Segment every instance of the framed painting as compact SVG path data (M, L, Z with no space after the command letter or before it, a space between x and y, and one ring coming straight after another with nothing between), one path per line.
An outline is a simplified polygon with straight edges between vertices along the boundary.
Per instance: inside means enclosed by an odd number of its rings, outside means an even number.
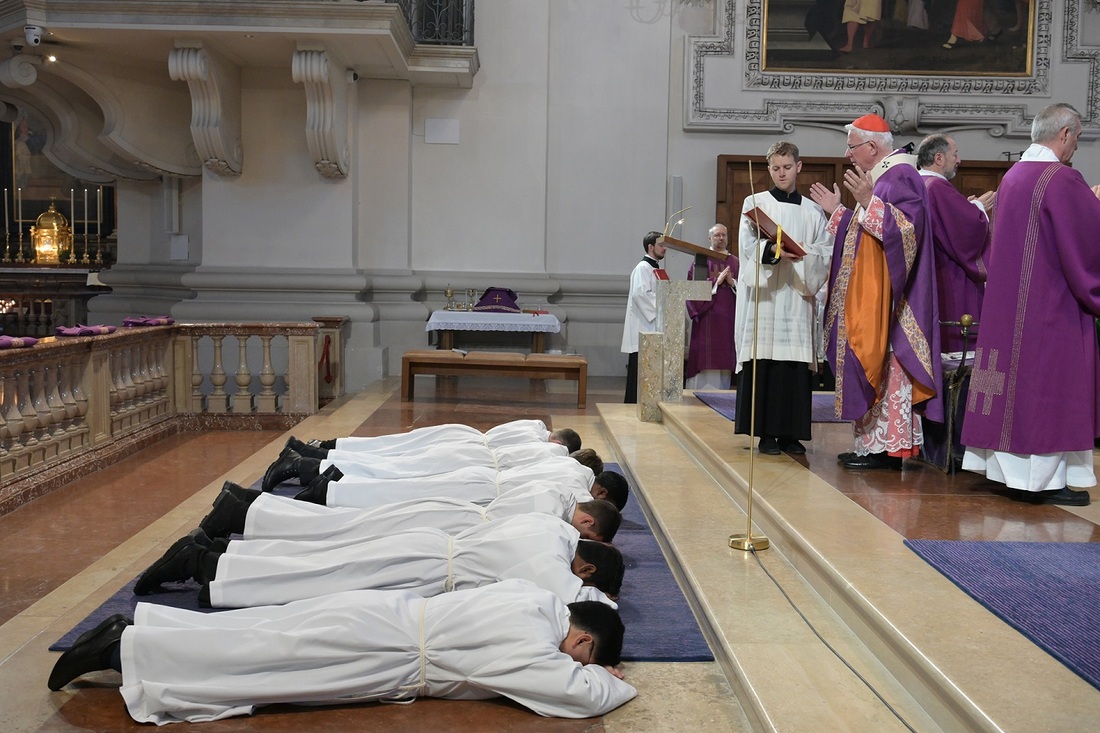
M764 0L762 71L783 73L814 72L884 75L925 75L941 77L1024 77L1033 75L1036 10L1036 0Z

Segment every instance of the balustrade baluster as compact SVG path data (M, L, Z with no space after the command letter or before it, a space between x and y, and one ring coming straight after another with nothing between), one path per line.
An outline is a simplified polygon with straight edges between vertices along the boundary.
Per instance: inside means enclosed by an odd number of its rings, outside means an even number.
M73 431L76 427L75 422L78 412L77 404L72 391L73 371L72 359L63 359L58 366L60 396L65 412L65 431Z
M19 408L18 383L18 372L12 375L4 374L4 380L2 398L2 407L8 435L9 450L13 453L21 449L20 437L24 427L24 420Z
M249 337L245 335L234 336L238 343L238 364L235 374L235 381L237 385L237 390L233 398L233 413L238 414L251 414L253 407L253 401L250 389L252 375L247 363L247 342Z
M46 375L46 400L49 410L51 423L53 427L52 434L56 437L64 435L65 406L61 398L58 384L60 376L59 367L45 366L44 370Z
M8 448L10 444L11 434L5 417L4 400L7 379L6 375L0 373L0 461L8 456L9 453ZM3 464L0 462L0 471L3 471Z
M83 427L89 408L89 400L83 386L83 379L85 371L85 365L82 358L78 357L70 363L70 379L72 396L76 406L76 414L74 420L74 430Z
M214 361L211 369L210 378L213 389L208 401L210 413L224 413L228 411L228 395L224 388L227 381L227 376L222 363L222 349L225 336L221 335L212 336L214 356Z
M199 364L199 344L200 336L194 334L191 338L192 364L192 391L191 396L192 412L196 414L201 414L205 412L203 403L204 399L201 391L201 387L203 380L203 376Z
M45 383L46 383L45 369L31 369L31 375L30 386L32 390L32 402L33 408L37 415L37 421L36 436L40 444L46 444L52 441L50 430L51 415L49 406L47 402Z
M35 433L38 426L38 414L32 403L29 383L31 378L29 370L17 372L19 409L23 417L23 445L28 448L37 446L39 442Z
M125 389L125 404L128 409L136 409L138 401L136 398L137 392L137 388L133 379L133 344L129 344L124 348L123 355L122 381Z
M122 414L124 410L123 404L125 393L125 388L121 378L121 355L119 349L112 349L109 354L108 363L110 382L110 412L112 417L116 417Z
M271 349L272 335L261 335L263 362L259 378L261 389L258 399L258 411L264 413L275 413L277 409L277 397L273 388L276 381L276 377L271 360Z

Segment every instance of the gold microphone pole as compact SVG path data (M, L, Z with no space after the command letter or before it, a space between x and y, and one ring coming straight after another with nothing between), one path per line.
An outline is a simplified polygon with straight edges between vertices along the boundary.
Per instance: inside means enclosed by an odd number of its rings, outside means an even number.
M748 488L746 533L731 534L727 543L730 548L746 551L751 551L767 549L770 543L766 536L752 533L752 513L754 486L755 450L753 446L755 439L755 422L757 398L757 341L760 286L760 271L763 252L761 246L761 230L758 218L756 222L755 288L754 299L754 321L752 345L752 375L751 384L752 402L750 406L750 422L749 439L750 459ZM751 159L748 163L750 190L753 209L757 209L755 195ZM738 393L738 401L743 397Z

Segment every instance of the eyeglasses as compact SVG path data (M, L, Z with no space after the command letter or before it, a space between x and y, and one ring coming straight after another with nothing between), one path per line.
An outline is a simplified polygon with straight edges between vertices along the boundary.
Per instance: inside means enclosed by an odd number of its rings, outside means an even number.
M854 145L850 144L847 144L847 149L850 151L863 145L869 144L874 141L869 140Z

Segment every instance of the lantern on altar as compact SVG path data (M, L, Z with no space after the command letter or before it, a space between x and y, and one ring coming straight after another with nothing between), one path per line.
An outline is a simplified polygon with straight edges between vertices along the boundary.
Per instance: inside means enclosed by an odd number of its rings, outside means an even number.
M42 264L58 264L64 260L68 260L72 251L73 241L72 232L68 221L56 208L55 202L51 201L49 208L38 217L35 224L31 229L31 240L35 253L35 262Z

